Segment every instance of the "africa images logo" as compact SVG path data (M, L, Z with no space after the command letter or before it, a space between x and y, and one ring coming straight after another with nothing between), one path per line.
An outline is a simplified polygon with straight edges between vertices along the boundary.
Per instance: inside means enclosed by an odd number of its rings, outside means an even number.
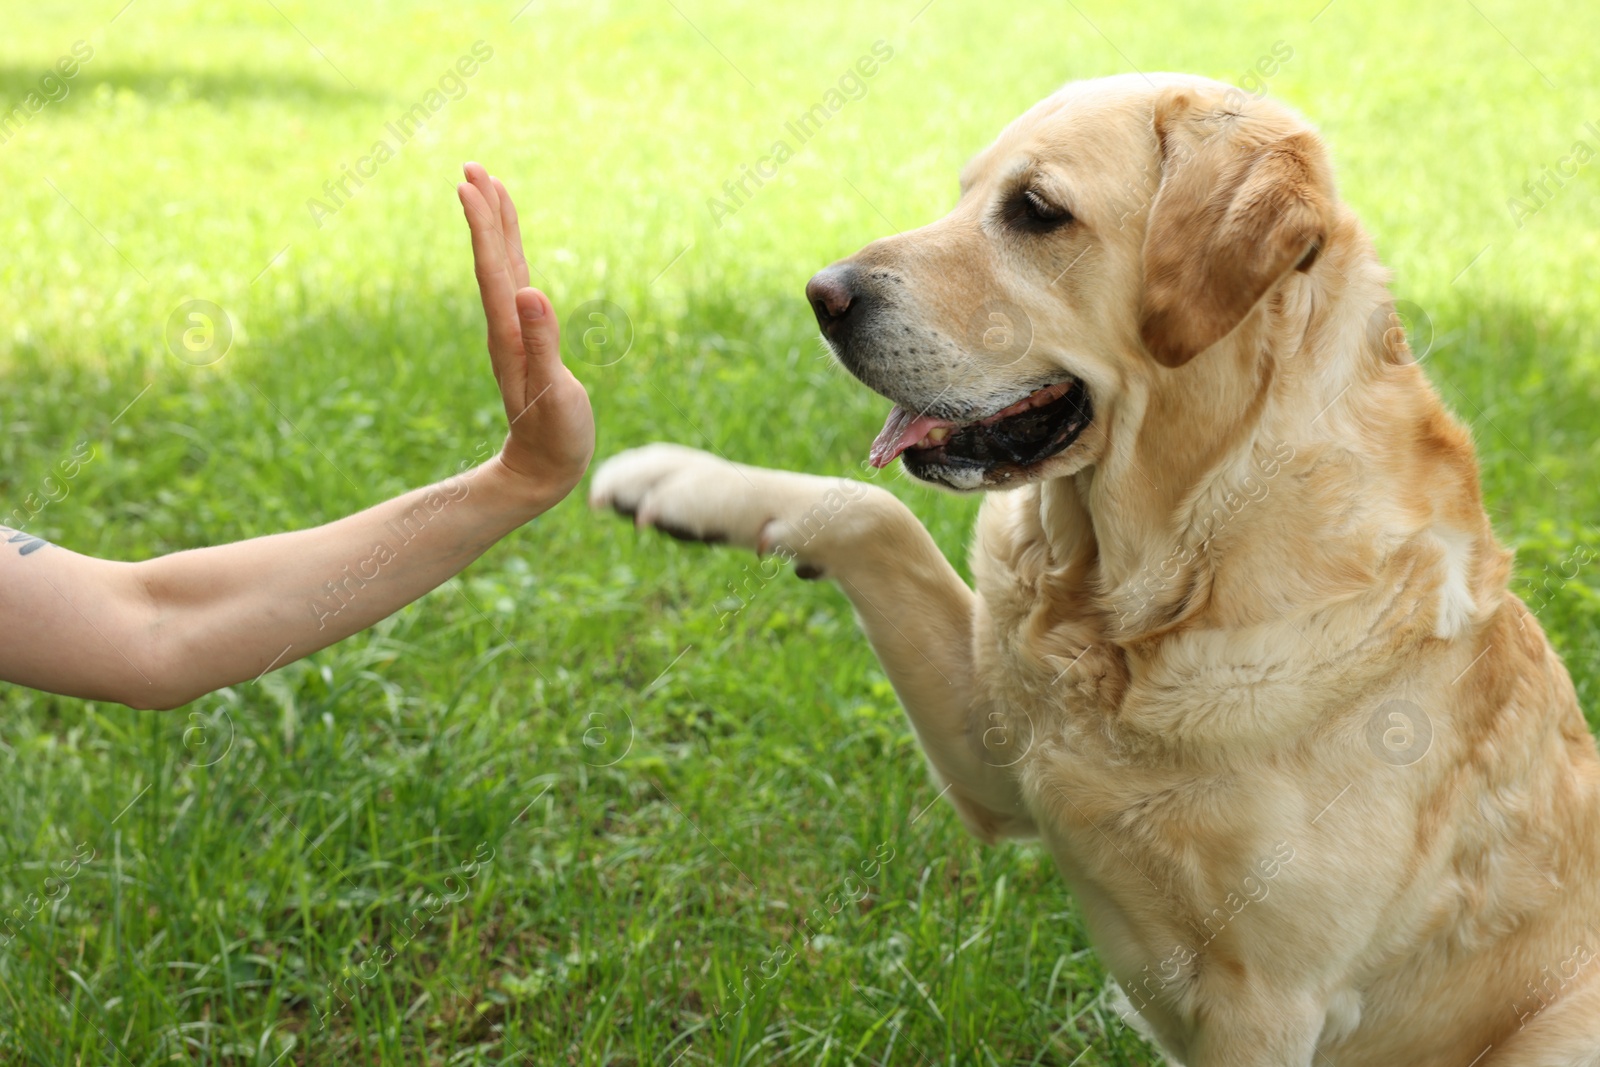
M756 160L753 165L740 163L740 174L723 182L721 189L726 196L725 200L714 196L707 199L707 208L717 227L751 200L758 189L777 176L780 168L797 154L830 120L838 115L850 101L859 101L867 95L868 83L894 56L894 48L880 38L871 47L870 54L861 55L824 93L820 101L785 123L784 130L794 141L781 137L772 142L767 153Z
M6 110L0 110L0 146L4 145L28 125L32 118L51 104L64 100L71 92L70 80L78 75L82 65L88 63L94 56L94 48L80 39L71 46L70 55L62 55L50 70L44 73L20 102Z
M326 220L343 208L378 172L379 168L399 155L403 148L452 102L462 100L470 90L469 81L494 55L493 48L480 39L437 79L436 85L386 126L385 131L389 136L376 139L368 152L355 160L353 164L340 164L341 175L325 182L322 191L325 198L309 197L306 205L312 219L320 230Z

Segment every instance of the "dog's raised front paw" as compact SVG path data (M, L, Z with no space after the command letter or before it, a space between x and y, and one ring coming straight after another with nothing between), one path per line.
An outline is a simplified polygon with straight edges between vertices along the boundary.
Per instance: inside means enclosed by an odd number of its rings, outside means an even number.
M859 482L749 466L684 446L660 443L624 451L602 463L592 479L589 501L592 508L609 507L633 520L638 527L653 527L682 540L732 544L794 558L798 576L815 579L832 569L829 564L852 540L866 534L875 516L874 498L888 495Z
M761 529L768 517L761 503L763 476L775 473L745 466L697 449L666 443L657 443L621 452L600 464L591 484L589 503L594 508L608 507L632 519L638 527L653 527L680 540L714 543L731 543L762 550Z

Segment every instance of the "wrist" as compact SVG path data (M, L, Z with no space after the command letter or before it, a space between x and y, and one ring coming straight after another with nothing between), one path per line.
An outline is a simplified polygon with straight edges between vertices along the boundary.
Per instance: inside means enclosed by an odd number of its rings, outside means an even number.
M544 477L516 469L509 465L502 453L492 457L466 475L472 492L482 494L486 505L513 515L519 525L548 510L567 496L575 483L559 478Z

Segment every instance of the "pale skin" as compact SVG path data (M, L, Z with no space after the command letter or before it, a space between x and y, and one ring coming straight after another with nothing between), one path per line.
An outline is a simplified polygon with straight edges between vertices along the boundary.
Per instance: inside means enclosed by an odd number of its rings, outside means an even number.
M468 223L493 364L510 430L499 453L471 470L322 526L127 563L80 555L0 527L0 622L8 637L0 646L0 679L37 689L142 708L174 708L222 686L245 682L352 635L420 597L466 567L503 536L554 506L578 483L594 451L594 424L586 391L559 360L559 327L549 298L530 286L515 207L503 184L472 162L457 190Z

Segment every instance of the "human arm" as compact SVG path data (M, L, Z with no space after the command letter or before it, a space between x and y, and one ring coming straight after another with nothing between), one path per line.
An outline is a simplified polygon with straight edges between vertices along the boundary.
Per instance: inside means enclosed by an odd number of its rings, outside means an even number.
M471 231L477 277L487 319L490 355L510 427L501 453L468 472L315 528L186 551L134 564L101 560L45 544L28 534L0 527L0 678L43 690L140 707L172 707L319 650L376 622L458 573L501 537L554 505L578 482L593 451L594 429L586 392L559 360L558 328L549 298L530 287L514 207L503 186L473 163L458 191Z

